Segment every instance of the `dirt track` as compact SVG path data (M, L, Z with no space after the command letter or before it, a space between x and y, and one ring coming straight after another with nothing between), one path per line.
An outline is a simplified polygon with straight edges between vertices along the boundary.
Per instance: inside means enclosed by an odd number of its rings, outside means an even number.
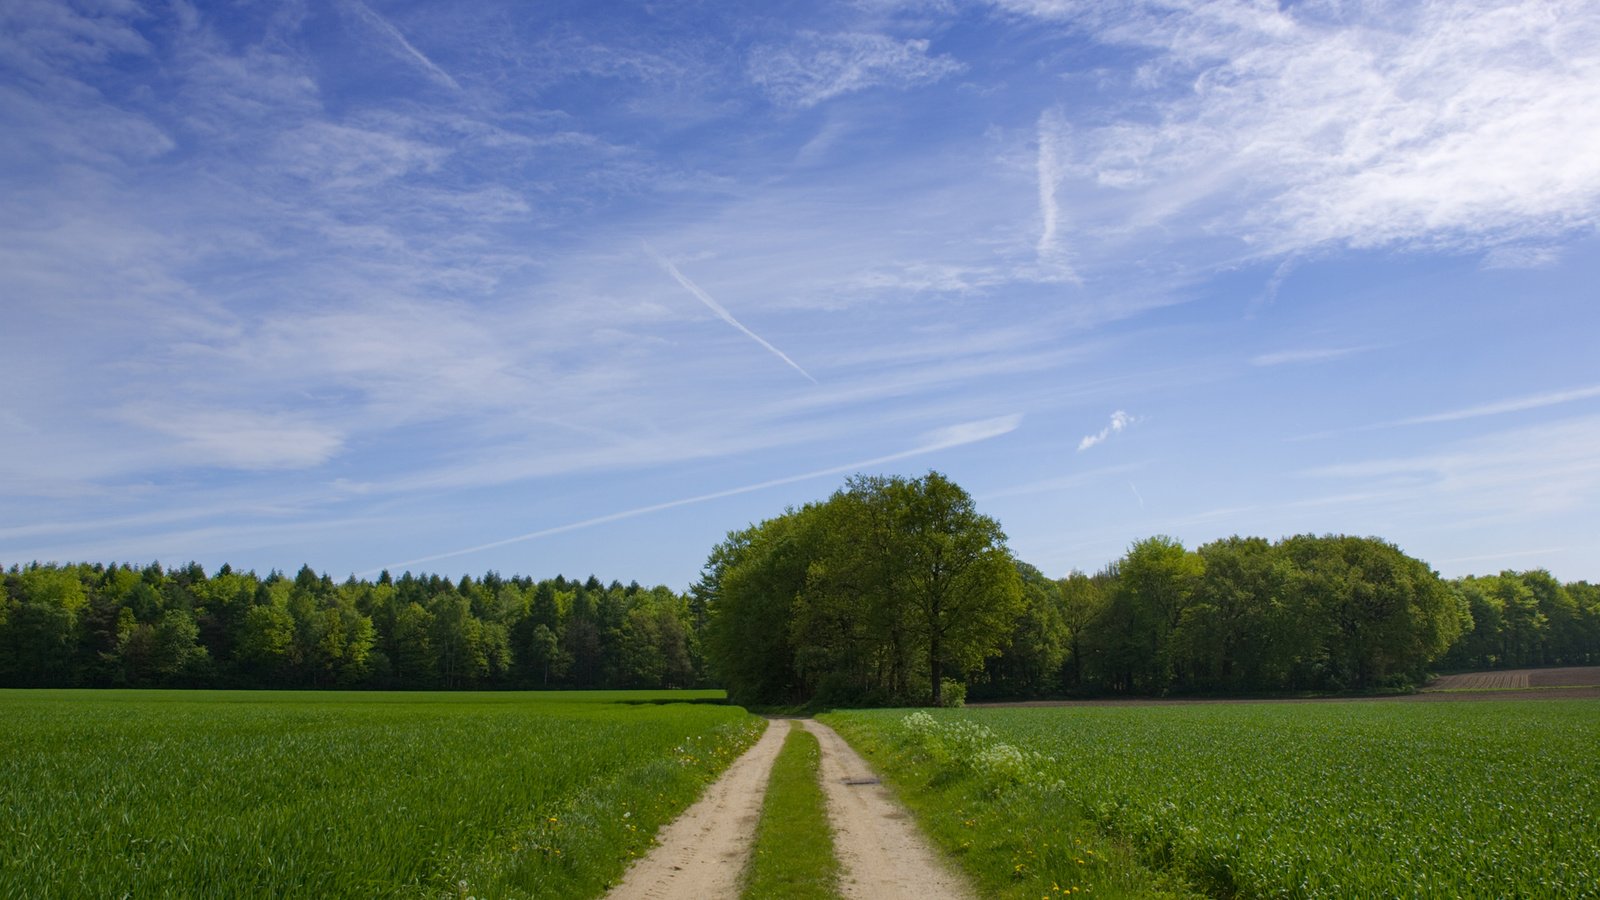
M750 851L771 769L791 725L788 720L774 720L755 745L731 765L692 807L660 832L658 846L628 870L622 882L607 895L612 900L711 900L738 897L740 877Z
M657 848L630 868L623 881L607 895L610 900L726 900L739 897L740 878L748 858L772 766L791 725L789 720L775 720L755 746L738 759L693 807L661 831ZM864 762L834 731L807 719L800 724L817 735L821 746L821 776L843 875L840 887L843 897L894 900L901 898L966 900L975 896L962 879L942 861Z
M835 849L843 870L841 893L844 897L890 900L936 898L971 898L976 896L963 877L951 869L922 836L907 813L881 783L863 759L830 727L808 719L801 724L818 736L821 747L821 776L835 838Z

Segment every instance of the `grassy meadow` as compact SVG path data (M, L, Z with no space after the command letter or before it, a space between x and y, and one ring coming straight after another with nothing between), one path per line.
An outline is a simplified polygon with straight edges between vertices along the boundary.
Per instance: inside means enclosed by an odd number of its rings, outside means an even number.
M0 897L139 896L393 896L596 897L712 777L755 740L764 723L735 706L662 702L720 696L720 692L447 693L0 691Z
M937 840L979 878L985 896L1034 898L1063 896L1420 897L1600 897L1600 702L1551 700L1535 702L1270 704L844 712L822 716L883 770Z

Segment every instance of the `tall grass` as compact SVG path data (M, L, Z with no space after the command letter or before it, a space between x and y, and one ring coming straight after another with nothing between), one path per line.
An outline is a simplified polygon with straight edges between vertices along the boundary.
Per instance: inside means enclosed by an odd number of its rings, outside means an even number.
M646 698L619 693L596 698L573 694L302 694L278 692L0 692L0 896L595 896L646 846L659 825L673 817L760 732L761 721L734 707L705 705L632 705L616 701Z
M1355 896L1600 897L1600 705L1592 701L1531 702L1287 704L839 713L828 720L877 759L935 822L933 828L997 896L1046 896L1080 886L1100 896L1119 892L1108 883L1126 872L1104 860L1121 852L1156 876L1151 889L1216 896L1339 898Z

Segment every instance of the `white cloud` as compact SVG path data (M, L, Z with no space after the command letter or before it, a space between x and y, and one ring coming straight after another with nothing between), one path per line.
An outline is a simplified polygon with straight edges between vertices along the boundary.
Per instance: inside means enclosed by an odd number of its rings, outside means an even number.
M331 189L369 188L407 174L436 168L450 153L445 149L388 132L327 122L314 122L284 133L277 140L275 156L288 171Z
M1560 248L1551 246L1525 245L1507 245L1493 248L1483 256L1482 268L1486 270L1507 269L1532 269L1551 267L1561 260L1562 254Z
M1067 255L1058 238L1057 232L1061 214L1057 195L1060 172L1060 163L1057 145L1064 127L1058 112L1047 110L1039 116L1037 127L1037 143L1036 174L1042 227L1036 247L1036 256L1041 267L1059 269L1068 280L1078 280L1066 261Z
M1145 69L1147 115L1077 132L1076 174L1084 184L1135 195L1143 209L1140 225L1233 235L1272 255L1325 247L1421 247L1468 251L1586 231L1600 223L1600 155L1577 149L1600 146L1600 4L1547 2L1517 4L1456 2L1385 8L1302 6L1289 9L1238 2L1106 6L1040 2L1004 2L1011 11L1063 20L1107 43L1138 45L1159 54Z
M928 56L929 41L921 39L902 40L883 35L856 33L829 34L807 33L786 45L767 45L753 49L748 61L748 76L780 104L802 108L814 106L833 97L878 86L909 87L938 80L963 68L959 62L947 56Z
M1373 348L1362 346L1347 347L1309 348L1271 352L1258 355L1250 360L1252 365L1260 367L1269 367L1290 364L1301 364L1325 362L1343 358L1368 351Z
M178 453L192 464L245 470L310 468L326 462L340 450L344 440L338 429L312 421L301 415L212 409L170 410L144 405L125 409L121 417L134 424L168 435L177 441Z
M1405 511L1428 510L1430 517L1456 524L1536 519L1591 507L1600 493L1600 455L1594 452L1600 444L1600 418L1586 417L1506 431L1464 441L1434 452L1325 466L1308 471L1309 475L1358 482L1365 489L1380 490L1391 507Z
M1120 433L1140 420L1120 409L1112 413L1109 424L1097 433L1085 436L1080 441L1078 448L1079 452L1089 449L1107 440L1114 434Z

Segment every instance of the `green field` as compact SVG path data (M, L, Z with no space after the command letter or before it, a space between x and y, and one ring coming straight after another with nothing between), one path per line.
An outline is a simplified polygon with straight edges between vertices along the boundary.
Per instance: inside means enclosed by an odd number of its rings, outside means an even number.
M986 896L1037 897L1086 892L1091 896L1185 895L1259 897L1600 897L1600 702L1551 700L1537 702L1268 704L838 713L823 717L884 769L939 841L980 878Z
M754 741L764 723L735 706L637 701L708 698L721 693L387 693L0 691L0 897L157 896L596 896L646 847L658 826L686 807L708 780Z

